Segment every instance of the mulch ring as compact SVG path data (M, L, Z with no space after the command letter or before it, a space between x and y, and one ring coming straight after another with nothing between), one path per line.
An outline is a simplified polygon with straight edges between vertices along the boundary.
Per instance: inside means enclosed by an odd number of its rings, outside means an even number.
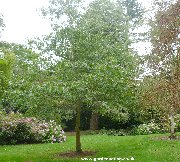
M71 158L83 157L90 156L97 154L95 153L97 152L91 151L84 151L80 153L78 153L75 151L69 151L71 152L59 153L54 156L58 157Z
M168 136L161 136L157 137L154 137L151 139L156 140L180 140L180 136L176 136L176 137L172 139Z

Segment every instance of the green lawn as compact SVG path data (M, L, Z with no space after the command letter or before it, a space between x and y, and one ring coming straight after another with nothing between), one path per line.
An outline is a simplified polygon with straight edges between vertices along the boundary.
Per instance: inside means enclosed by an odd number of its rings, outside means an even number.
M106 157L111 158L129 158L134 157L134 162L180 162L180 140L176 140L172 141L168 140L154 140L153 138L157 136L165 136L163 135L155 135L133 136L118 136L96 135L83 135L81 139L82 139L82 146L84 150L88 150L97 151L97 154L92 156L92 160L83 160L86 161L94 161L94 158ZM0 162L53 162L62 161L66 162L71 161L73 162L78 161L82 162L81 158L72 159L68 158L57 158L54 154L61 152L66 152L71 150L75 150L75 136L70 136L67 138L67 142L59 144L39 144L27 145L5 146L0 146ZM111 160L117 162L118 160ZM127 160L120 160L122 161L129 161Z

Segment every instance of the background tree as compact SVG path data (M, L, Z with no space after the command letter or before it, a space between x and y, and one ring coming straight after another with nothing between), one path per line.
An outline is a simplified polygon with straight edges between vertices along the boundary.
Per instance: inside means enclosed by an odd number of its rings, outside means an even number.
M13 54L9 53L6 51L4 51L0 49L0 108L2 108L2 99L6 89L7 89L7 88L9 81L12 71L13 62L15 58Z
M180 102L179 98L180 98L179 94L180 90L180 77L179 79L180 73L180 67L179 42L179 34L180 20L179 22L180 5L179 7L180 1L178 0L175 3L164 1L161 3L155 3L158 10L155 16L155 20L152 22L153 26L152 25L151 40L153 48L152 50L152 54L148 56L148 66L152 69L152 73L156 79L155 83L151 89L150 94L148 93L151 97L152 101L150 103L159 105L169 114L170 122L171 138L175 138L174 131L175 124L174 121L174 116L180 109Z
M30 96L31 92L31 87L33 83L33 82L37 77L38 71L37 73L37 68L39 69L37 60L36 62L37 56L32 51L25 48L24 46L16 44L12 44L4 42L0 42L0 48L14 54L16 57L14 64L13 72L13 76L10 81L11 81L7 91L6 92L3 100L3 104L4 108L7 112L12 111L18 111L22 113L25 113L28 108L30 107L30 103L27 102Z
M36 53L29 48L24 45L16 44L14 43L0 42L0 48L14 54L16 57L13 68L12 75L13 77L10 78L10 83L6 89L5 94L4 92L3 100L2 104L3 108L7 113L11 111L18 112L22 113L27 116L35 116L42 119L49 120L54 120L58 123L61 123L61 120L71 118L71 112L65 112L61 110L64 106L59 99L59 94L57 88L57 82L53 82L55 77L53 74L52 69L50 69L48 60L40 55Z

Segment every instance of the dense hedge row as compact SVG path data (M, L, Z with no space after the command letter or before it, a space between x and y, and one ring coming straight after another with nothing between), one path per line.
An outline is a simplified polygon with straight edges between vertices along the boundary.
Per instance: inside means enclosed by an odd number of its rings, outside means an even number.
M52 143L57 142L61 142L66 141L66 135L65 137L64 132L62 129L61 125L57 125L56 122L52 121L47 122L39 120L35 118L31 118L23 117L22 114L16 113L16 114L12 112L8 114L4 113L5 112L0 111L0 143L1 145L8 144L12 144L31 143L43 143L50 142Z

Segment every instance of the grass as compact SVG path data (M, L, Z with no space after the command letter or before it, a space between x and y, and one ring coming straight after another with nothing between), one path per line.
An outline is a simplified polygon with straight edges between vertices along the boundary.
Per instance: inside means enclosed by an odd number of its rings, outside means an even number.
M82 148L85 150L97 151L97 154L92 156L92 160L87 161L94 161L94 158L98 158L103 157L112 158L116 157L125 158L123 157L129 158L134 157L134 161L137 162L180 162L180 140L176 140L172 141L168 140L154 140L155 137L160 136L166 136L164 135L155 135L133 136L118 136L96 135L83 135L81 138L82 144ZM69 162L82 162L81 158L67 158L57 157L55 154L75 150L75 136L70 136L67 138L67 142L59 144L40 144L26 145L4 146L0 146L0 162L56 162L60 161ZM120 160L118 160L111 160L116 162ZM127 161L126 159L122 161Z

